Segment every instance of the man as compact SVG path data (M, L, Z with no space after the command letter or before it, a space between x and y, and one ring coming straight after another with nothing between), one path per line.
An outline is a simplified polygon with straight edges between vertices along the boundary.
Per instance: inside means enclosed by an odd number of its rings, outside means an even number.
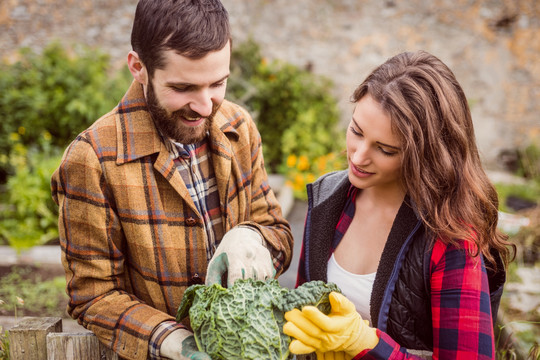
M222 277L227 286L242 276L263 279L281 274L290 264L293 235L268 184L263 162L260 136L249 114L242 108L224 99L229 69L231 42L227 11L218 0L140 0L137 6L132 33L132 48L127 61L134 80L119 105L78 136L67 149L61 164L52 177L52 193L60 209L59 224L63 263L66 273L70 315L96 334L100 340L125 359L209 359L208 354L197 352L192 333L173 319L186 287L193 284L221 282Z

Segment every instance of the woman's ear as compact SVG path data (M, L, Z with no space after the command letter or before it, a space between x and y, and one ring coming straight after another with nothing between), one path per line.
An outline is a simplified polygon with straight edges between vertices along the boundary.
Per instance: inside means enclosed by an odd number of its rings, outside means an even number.
M138 54L134 51L130 51L128 54L128 58L127 63L130 71L135 80L142 84L143 86L147 86L148 76L146 68L140 59Z

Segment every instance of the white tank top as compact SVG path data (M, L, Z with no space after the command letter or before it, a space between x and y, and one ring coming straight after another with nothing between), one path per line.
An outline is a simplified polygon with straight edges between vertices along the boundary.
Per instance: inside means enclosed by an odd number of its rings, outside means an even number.
M337 262L333 253L328 262L327 278L328 282L335 283L341 290L344 295L355 305L357 312L361 315L364 320L369 320L371 325L370 310L370 300L376 273L373 273L362 275L351 273L341 267Z

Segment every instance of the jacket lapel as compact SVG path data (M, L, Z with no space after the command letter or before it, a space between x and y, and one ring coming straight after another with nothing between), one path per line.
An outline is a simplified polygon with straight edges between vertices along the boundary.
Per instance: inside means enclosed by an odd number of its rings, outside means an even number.
M218 188L220 203L220 208L223 220L224 228L225 232L229 230L232 225L237 223L237 220L229 218L232 213L229 209L229 198L232 191L238 191L237 187L231 188L235 181L231 179L232 173L232 160L234 156L232 148L231 141L228 136L232 136L233 140L238 140L238 134L227 117L222 111L218 111L214 119L210 132L210 146L214 171Z
M154 163L154 169L162 175L182 198L192 209L195 213L199 213L178 171L176 171L174 161L162 140L147 110L146 103L141 85L134 80L130 87L122 100L118 106L117 129L117 156L116 163L120 165L134 161L157 153L157 157Z

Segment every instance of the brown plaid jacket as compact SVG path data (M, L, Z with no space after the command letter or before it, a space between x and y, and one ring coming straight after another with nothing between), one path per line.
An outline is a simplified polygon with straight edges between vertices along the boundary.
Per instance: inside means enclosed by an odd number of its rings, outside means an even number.
M134 82L118 106L78 136L66 150L61 164L52 177L52 194L59 207L59 226L63 265L66 271L69 314L122 357L130 359L146 359L149 339L153 329L163 321L173 319L185 289L198 278L204 280L207 266L206 251L206 235L202 220L178 172L147 111L141 85ZM225 231L239 224L249 224L258 228L274 254L281 253L283 258L278 261L278 275L289 267L293 241L289 226L269 185L263 162L260 136L252 119L243 108L224 100L210 131L210 146L219 192L221 212Z

